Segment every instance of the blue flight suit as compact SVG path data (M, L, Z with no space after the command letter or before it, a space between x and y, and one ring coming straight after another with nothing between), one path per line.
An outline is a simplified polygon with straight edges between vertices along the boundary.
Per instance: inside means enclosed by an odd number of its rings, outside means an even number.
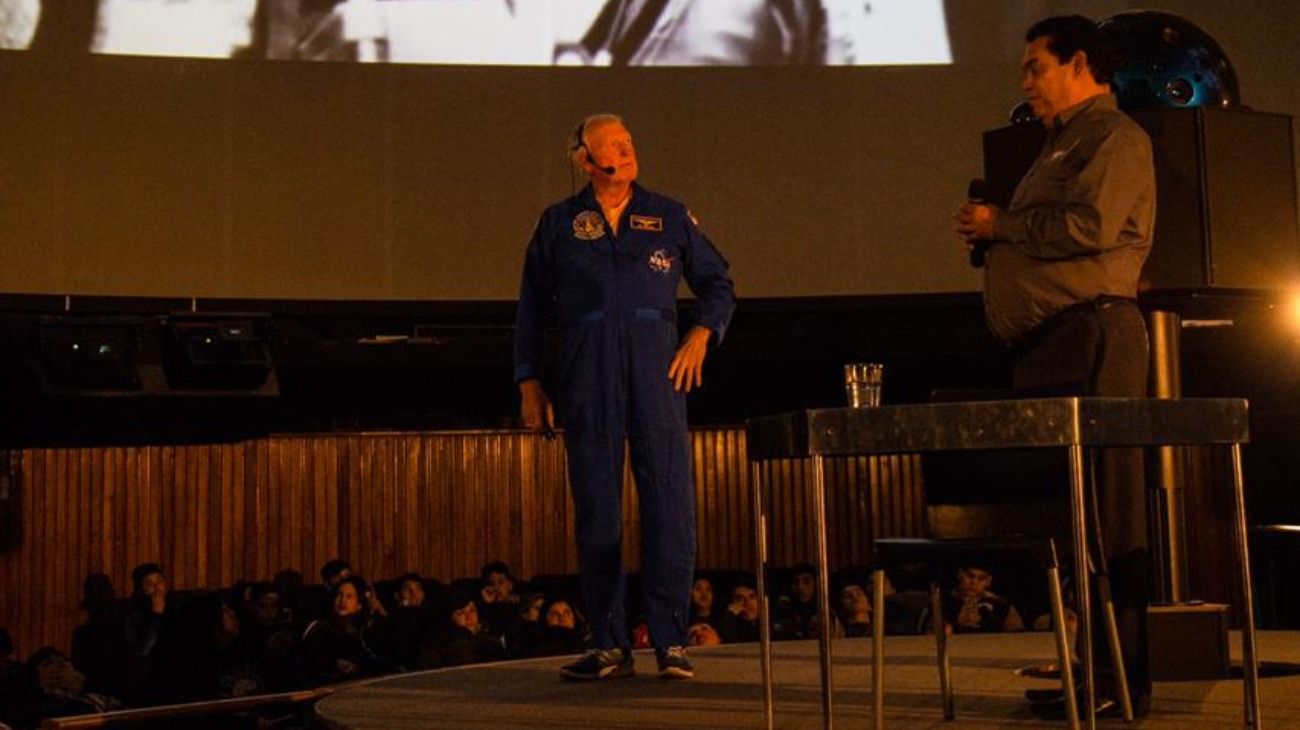
M712 331L714 343L722 339L736 302L726 261L696 225L683 204L635 185L614 236L590 187L544 211L527 249L516 320L514 358L516 382L539 377L545 324L553 314L563 335L557 414L565 433L571 491L574 499L582 586L597 648L629 647L621 553L621 493L625 436L628 441L642 519L643 549L642 578L647 623L655 647L685 646L695 547L695 500L684 394L675 391L667 373L678 345L676 302L679 283L683 276L699 302L699 323Z

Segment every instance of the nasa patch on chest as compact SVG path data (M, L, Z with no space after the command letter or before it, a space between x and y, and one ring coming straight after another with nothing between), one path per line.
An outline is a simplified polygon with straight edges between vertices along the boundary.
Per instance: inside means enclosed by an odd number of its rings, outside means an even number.
M595 211L588 210L580 213L573 219L573 234L578 240L591 241L605 237L605 226L602 217Z
M650 256L647 261L649 268L656 273L665 275L671 272L675 259L669 255L668 251L664 249L656 249Z

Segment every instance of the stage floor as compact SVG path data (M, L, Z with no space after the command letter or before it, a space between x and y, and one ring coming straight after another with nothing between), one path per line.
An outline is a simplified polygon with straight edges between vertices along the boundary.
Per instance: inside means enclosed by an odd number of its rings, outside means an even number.
M656 678L653 655L637 653L638 677L590 684L561 682L556 669L568 660L560 657L397 675L341 691L317 704L317 716L329 725L350 730L398 730L412 728L756 728L763 727L761 678L757 644L737 644L692 651L698 674L694 681L663 681ZM941 728L1064 727L1032 717L1021 695L1026 688L1056 686L1050 681L1021 678L1014 669L1047 661L1054 655L1051 634L960 635L951 642L956 708L956 725L942 722L932 637L888 637L886 651L886 726L890 728ZM1238 680L1157 682L1151 715L1135 726L1154 730L1242 727L1242 681ZM776 726L782 728L821 727L818 657L815 641L774 643ZM837 727L871 727L869 640L845 639L834 642L835 716ZM1266 673L1261 682L1264 729L1300 727L1300 675L1270 676ZM1260 632L1260 656L1263 663L1300 663L1300 632ZM1238 660L1239 636L1232 634L1233 659Z

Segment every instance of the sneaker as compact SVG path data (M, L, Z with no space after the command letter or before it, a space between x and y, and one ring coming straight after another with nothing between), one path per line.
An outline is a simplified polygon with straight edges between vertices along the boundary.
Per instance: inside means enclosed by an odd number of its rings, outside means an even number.
M582 657L560 669L560 674L563 679L575 681L590 681L635 676L632 652L625 649L614 648L605 650L597 649L588 650Z
M694 677L694 666L687 656L685 648L680 646L671 646L666 649L657 651L656 654L660 679L690 679Z

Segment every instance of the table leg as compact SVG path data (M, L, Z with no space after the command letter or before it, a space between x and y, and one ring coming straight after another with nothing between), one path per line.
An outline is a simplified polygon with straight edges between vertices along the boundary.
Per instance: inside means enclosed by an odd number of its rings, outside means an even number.
M940 683L941 702L944 719L950 721L955 719L955 705L951 679L951 664L948 648L946 625L943 614L941 584L933 579L930 584L930 603L932 631L936 642L936 657Z
M767 544L766 516L764 505L760 465L756 462L751 462L752 503L756 562L756 570L755 574L759 605L760 654L764 704L765 727L769 730L774 729L774 697L772 671L769 605L766 590Z
M833 689L831 631L831 623L829 605L829 578L826 515L826 497L824 457L815 454L812 459L814 474L814 516L818 565L818 588L819 648L821 671L823 715L823 726L828 730L834 727L832 701Z
M1061 585L1059 568L1054 564L1048 571L1048 582L1051 598L1051 604L1057 653L1057 659L1067 711L1067 718L1071 730L1079 730L1080 726L1071 655L1069 644ZM1055 552L1053 548L1053 561L1055 564Z
M1234 486L1235 528L1236 553L1242 584L1242 595L1244 622L1242 629L1243 683L1244 688L1245 724L1258 730L1262 725L1258 679L1258 661L1256 651L1256 639L1252 581L1249 561L1248 536L1245 507L1244 486L1240 443L1234 443L1231 448Z
M883 569L878 569L873 573L872 595L873 605L872 628L872 687L874 707L873 727L877 730L883 730L884 726L884 635L886 622L884 597L886 575Z
M1071 513L1074 549L1075 575L1079 609L1078 622L1078 643L1083 662L1084 709L1088 730L1096 730L1095 702L1095 677L1092 638L1090 583L1086 521L1087 513L1084 490L1083 446L1077 444L1069 446Z

